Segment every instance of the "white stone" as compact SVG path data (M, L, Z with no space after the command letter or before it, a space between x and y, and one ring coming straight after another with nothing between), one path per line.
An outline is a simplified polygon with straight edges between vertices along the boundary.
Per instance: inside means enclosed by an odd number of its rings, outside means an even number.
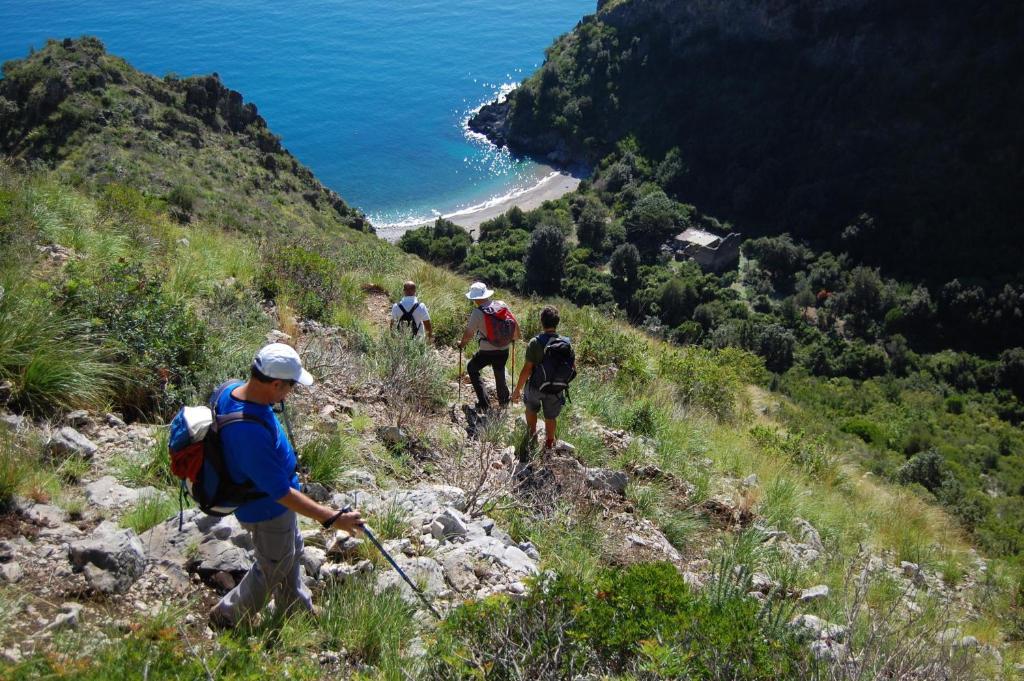
M805 603L827 598L829 594L829 588L825 585L818 585L802 591L799 598L800 602Z
M24 570L18 563L14 562L0 564L0 583L4 583L11 584L16 583L21 580L24 575Z
M326 552L322 549L311 546L303 546L302 562L307 574L314 578L318 577L321 567L326 559Z
M73 428L65 426L52 436L48 444L50 451L56 454L71 455L77 455L90 460L99 448L87 438Z
M52 622L45 627L44 631L55 631L65 629L73 629L77 628L80 622L80 616L83 606L80 604L72 602L66 602L61 605L61 611Z

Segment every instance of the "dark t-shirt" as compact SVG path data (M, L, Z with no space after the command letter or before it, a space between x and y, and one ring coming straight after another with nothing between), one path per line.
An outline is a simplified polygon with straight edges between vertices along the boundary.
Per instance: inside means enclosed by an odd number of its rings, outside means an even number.
M525 354L525 361L537 365L543 363L544 353L544 349L547 343L552 339L558 337L557 333L543 333L536 336L529 341Z

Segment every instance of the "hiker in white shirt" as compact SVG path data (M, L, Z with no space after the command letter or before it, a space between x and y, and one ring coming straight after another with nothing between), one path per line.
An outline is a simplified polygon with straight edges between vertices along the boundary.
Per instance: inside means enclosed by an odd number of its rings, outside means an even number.
M390 325L393 330L396 326L401 330L405 330L415 337L419 337L424 334L428 342L432 342L433 336L432 326L427 306L418 300L416 294L416 284L411 281L406 281L403 286L404 297L397 303L393 305Z

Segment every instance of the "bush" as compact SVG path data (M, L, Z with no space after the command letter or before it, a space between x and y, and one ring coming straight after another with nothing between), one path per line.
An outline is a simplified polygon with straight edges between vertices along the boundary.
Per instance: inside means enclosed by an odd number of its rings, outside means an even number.
M161 493L144 495L120 520L121 527L133 529L139 535L171 517L178 511L177 501L169 496Z
M948 474L945 463L941 455L936 450L930 450L915 455L897 471L896 478L899 483L905 485L916 483L933 493L937 492L947 478Z
M346 469L358 460L356 449L358 438L339 430L327 436L321 435L316 437L302 446L299 458L300 466L305 469L307 481L320 483L330 488L336 488Z
M99 408L112 397L115 385L124 377L124 373L116 364L112 352L103 345L103 335L91 333L89 325L78 316L54 309L53 304L23 282L7 279L0 287L0 380L10 380L13 387L10 402L11 408L41 416L50 416L56 412L80 408Z
M878 446L884 446L886 443L886 438L881 428L875 422L863 417L852 417L844 421L840 426L840 431L855 435L866 443Z
M404 251L415 254L432 263L443 266L456 267L464 261L473 242L471 235L463 228L450 221L439 217L432 226L426 226L406 232L399 240L398 245Z
M265 255L264 269L260 276L260 285L265 296L271 298L284 294L302 316L318 320L325 320L332 306L340 299L345 280L340 267L336 262L316 252L300 246L287 246Z
M346 651L351 660L362 665L371 665L377 668L385 678L401 678L403 671L408 669L410 663L401 656L416 632L413 608L406 603L397 589L389 589L376 594L373 578L354 578L328 588L321 599L322 612L316 623L330 649Z
M431 349L421 340L402 333L386 333L372 346L368 359L371 370L381 380L388 395L388 407L395 425L402 428L420 412L433 411L446 404L448 397L448 387L444 374L444 368L437 362Z
M5 513L10 509L16 495L31 472L30 467L31 456L20 447L13 437L4 431L0 433L0 513Z
M137 263L122 262L113 264L102 273L102 278L91 281L85 277L78 279L76 269L70 264L68 270L72 277L65 285L65 302L75 312L93 320L94 328L116 342L119 355L132 373L132 385L118 395L124 413L162 414L167 417L192 389L190 381L205 371L207 358L207 328L190 306L163 293L160 280Z
M669 563L642 563L622 569L605 569L589 580L560 574L536 583L524 600L514 602L500 596L461 605L442 624L429 661L434 678L575 678L582 675L633 675L697 679L774 679L788 676L802 656L798 643L785 633L777 630L759 614L760 604L732 588L705 595L692 593L677 570Z
M666 196L660 189L640 199L625 217L624 224L628 241L643 251L650 253L656 250L668 239L678 233L682 224L688 220L689 212Z

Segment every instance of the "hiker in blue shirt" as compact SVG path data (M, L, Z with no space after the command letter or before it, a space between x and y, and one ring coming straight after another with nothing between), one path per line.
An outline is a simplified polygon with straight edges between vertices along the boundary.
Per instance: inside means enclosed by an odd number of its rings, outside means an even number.
M249 482L265 496L239 506L235 512L240 524L251 534L255 556L254 563L239 584L216 604L209 614L210 626L216 629L232 627L244 619L253 620L271 595L277 610L283 612L296 608L312 611L311 594L301 581L300 570L303 542L298 529L297 513L316 520L326 528L340 529L354 534L363 524L359 511L344 513L315 502L299 490L296 453L270 405L284 401L296 384L312 385L313 377L303 368L298 353L288 345L275 343L264 347L255 356L248 381L223 389L215 406L218 416L242 411L260 421L238 421L223 429L220 434L227 473L237 483Z

